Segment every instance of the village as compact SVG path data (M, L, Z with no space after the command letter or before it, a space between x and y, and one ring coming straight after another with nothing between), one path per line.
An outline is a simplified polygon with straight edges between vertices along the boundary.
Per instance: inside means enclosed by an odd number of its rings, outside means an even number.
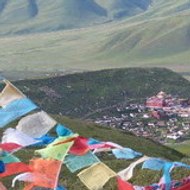
M181 142L185 140L190 139L190 99L182 99L176 96L172 96L171 94L167 94L164 92L159 92L157 95L147 98L143 104L136 103L132 103L124 106L122 105L115 107L115 114L111 116L105 115L103 117L95 119L95 123L100 125L107 126L120 129L124 131L132 132L134 134L138 136L144 136L142 137L150 138L161 143Z

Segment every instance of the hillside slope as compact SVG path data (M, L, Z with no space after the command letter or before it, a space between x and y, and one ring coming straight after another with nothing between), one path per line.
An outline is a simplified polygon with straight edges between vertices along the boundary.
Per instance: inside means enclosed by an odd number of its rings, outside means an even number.
M160 0L82 0L45 0L47 1L39 0L19 0L15 1L5 0L0 0L0 21L1 25L0 32L1 35L20 34L24 34L40 32L44 32L55 31L65 29L79 28L89 26L95 25L127 18L131 18L136 21L144 19L149 20L153 18L164 17L189 12L190 6L189 1L185 0L170 0L166 1Z
M179 75L169 70L165 69L152 68L148 69L136 68L130 68L128 69L117 69L83 73L44 79L28 80L18 81L14 83L17 86L26 94L28 95L36 102L47 111L54 114L54 113L78 117L85 117L90 113L119 104L122 104L132 100L136 102L143 101L147 97L154 95L160 91L163 91L184 97L190 97L190 83Z
M66 117L53 115L54 118L58 121L65 124L69 128L83 136L88 137L92 137L96 138L100 140L111 141L121 144L121 145L129 147L141 152L149 156L154 156L163 158L171 160L181 160L184 155L172 149L159 144L147 139L135 136L129 133L125 133L115 130L95 125L96 124L87 123L80 120L70 119ZM81 183L79 179L77 178L76 173L72 174L63 164L62 171L60 177L60 183L66 187L70 190L87 190L85 186ZM156 182L160 179L160 172L154 172L146 170L138 170L134 171L137 172L132 180L133 184L145 185ZM112 155L104 154L98 158L105 163L115 171L117 172L125 168L129 165L131 161L121 160L115 159ZM24 150L20 151L16 154L21 160L26 162L33 157L33 153L34 149L29 148ZM189 175L189 171L180 170L174 171L175 179L180 179L181 177ZM114 183L109 183L105 189L106 190L116 190ZM11 178L2 181L5 183L9 190L12 190L10 186L10 182ZM19 182L16 187L17 190L21 190L23 185ZM52 130L52 135L55 135L53 131ZM108 133L110 135L104 135ZM1 128L0 132L2 132Z
M73 30L62 32L15 37L0 38L0 68L2 72L8 72L13 71L22 73L26 73L26 76L32 72L37 73L51 73L59 71L62 72L66 72L83 71L136 66L149 67L149 66L166 67L178 72L190 72L190 65L188 61L190 58L190 45L189 41L190 37L190 28L189 30L190 21L187 19L189 14L185 15L177 15L170 17L157 18L147 21L132 21L128 21L88 28L89 29Z

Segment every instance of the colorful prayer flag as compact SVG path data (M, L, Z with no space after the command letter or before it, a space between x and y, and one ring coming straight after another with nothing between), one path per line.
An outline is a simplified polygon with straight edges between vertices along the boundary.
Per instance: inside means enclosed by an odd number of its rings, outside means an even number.
M109 179L117 175L116 174L114 171L113 171L107 166L101 162L96 164L95 164L88 168L80 172L78 175L79 178L89 190L99 190L103 188L103 187Z

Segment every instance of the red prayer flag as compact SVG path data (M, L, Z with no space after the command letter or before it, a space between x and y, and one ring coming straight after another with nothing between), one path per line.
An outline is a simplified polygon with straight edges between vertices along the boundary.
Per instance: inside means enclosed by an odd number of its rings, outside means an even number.
M129 183L124 181L120 178L118 176L117 180L118 186L118 190L134 190L133 186Z
M190 182L180 187L172 189L175 190L189 190L190 188Z
M14 162L16 163L11 163L5 164L5 172L1 173L0 174L0 178L1 178L17 174L31 171L28 165L24 163L20 162Z
M85 154L90 150L88 144L88 139L83 137L79 137L81 136L77 137L76 138L73 145L69 151L70 154L72 154L80 156Z
M22 146L18 144L14 143L2 143L4 144L0 144L0 148L7 152L12 152L21 148L22 148Z
M101 144L97 144L89 145L89 147L91 150L96 149L109 148L114 148L114 147L108 144L104 143L99 143Z

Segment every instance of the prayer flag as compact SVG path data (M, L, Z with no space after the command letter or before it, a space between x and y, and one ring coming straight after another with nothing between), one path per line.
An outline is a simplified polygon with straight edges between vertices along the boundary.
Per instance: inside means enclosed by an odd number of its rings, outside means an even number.
M10 103L2 108L0 110L0 128L2 128L11 122L28 113L38 108L30 99L26 98L22 98L22 99L15 100Z
M40 112L35 113L27 116L21 119L16 127L16 129L26 134L31 137L36 138L38 138L44 135L51 129L56 125L56 121L52 118L45 112L44 111L40 111Z
M0 94L0 106L3 107L7 105L13 101L16 100L23 98L25 98L25 95L13 85L13 84L6 80L4 80L4 81L6 85L3 90Z
M24 163L20 162L14 162L16 163L11 163L5 164L5 172L1 173L0 172L0 176L1 178L14 175L20 173L31 171L28 165Z
M89 152L86 154L81 156L73 155L70 154L65 158L64 163L65 163L67 167L72 173L85 167L91 166L92 165L98 162L100 162L100 161L95 155L90 152Z
M33 138L25 134L20 131L16 130L18 129L9 128L3 133L2 142L3 143L15 143L23 147L24 147L35 144L39 142L40 142L40 141Z
M83 183L91 190L99 190L103 188L103 187L109 179L117 175L116 174L114 171L113 171L107 166L101 162L96 164L95 164L88 168L82 171L78 174L78 176Z

